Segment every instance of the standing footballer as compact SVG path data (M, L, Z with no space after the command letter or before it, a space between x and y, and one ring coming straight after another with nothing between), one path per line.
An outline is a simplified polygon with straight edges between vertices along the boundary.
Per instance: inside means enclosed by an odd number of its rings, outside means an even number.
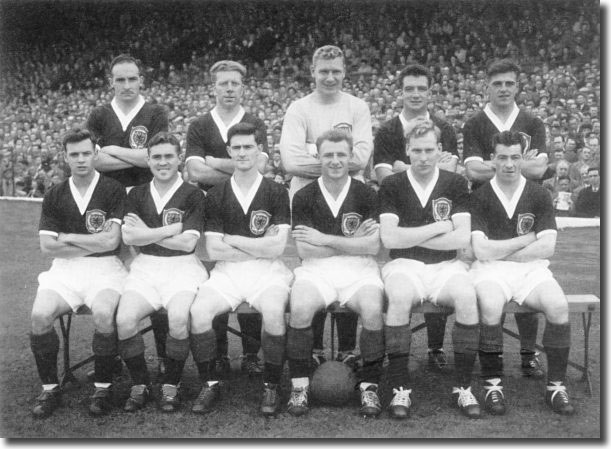
M167 311L169 330L166 345L167 356L165 373L161 381L160 409L165 412L175 411L180 404L179 385L184 365L189 353L188 327L190 307L200 284L208 278L207 272L193 252L203 229L204 211L204 195L198 188L183 181L178 170L181 158L180 143L174 135L163 132L153 136L148 145L148 163L153 176L152 181L136 187L129 192L122 233L124 242L138 248L140 252L133 261L118 308L117 321L120 354L129 370L133 385L124 407L125 411L135 411L142 408L150 397L150 380L144 356L144 341L138 327L141 320L163 308Z
M97 152L90 133L85 129L75 128L63 137L64 156L72 174L69 179L55 186L45 195L39 229L40 246L43 253L54 257L51 269L38 275L39 286L32 310L32 322L31 347L43 386L43 392L37 399L33 412L35 417L47 417L59 406L61 394L57 371L57 358L59 347L59 340L53 325L56 318L63 314L77 311L83 304L91 309L95 326L92 344L95 368L94 377L95 391L88 410L95 416L106 414L109 409L112 378L112 363L117 350L117 339L114 316L127 272L118 258L121 220L124 212L125 191L119 183L98 173L94 168Z
M546 404L559 414L572 415L574 410L566 391L565 380L570 344L570 326L567 300L562 290L549 269L549 258L554 254L557 232L552 201L547 190L522 176L522 166L527 148L520 133L512 131L504 131L493 136L492 144L494 151L490 157L495 170L494 177L471 195L471 213L473 218L472 245L477 260L472 264L471 270L476 288L481 315L480 360L482 376L485 380L485 407L491 414L502 415L507 410L503 386L503 334L501 320L504 304L511 300L543 312L547 321L543 337L543 344L547 355L548 367L548 381L545 398Z

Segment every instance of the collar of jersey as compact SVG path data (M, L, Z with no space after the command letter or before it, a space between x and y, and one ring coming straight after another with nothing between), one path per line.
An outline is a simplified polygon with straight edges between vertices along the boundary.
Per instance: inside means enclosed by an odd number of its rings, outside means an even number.
M491 179L490 183L493 190L501 203L507 214L507 216L510 220L512 218L515 212L518 202L522 195L526 183L526 179L521 175L520 175L518 187L514 193L511 199L507 198L503 192L498 184L496 176Z
M253 184L249 190L246 195L243 195L241 190L237 184L235 180L235 175L231 176L230 183L232 190L244 213L247 214L249 208L261 184L263 177L260 173L257 173L257 176Z
M500 132L509 131L513 125L517 117L520 110L514 101L512 111L506 122L503 123L495 113L491 109L490 103L485 105L484 112L490 120L498 130Z
M422 188L421 184L417 181L412 172L410 167L406 172L407 177L421 204L422 208L426 208L425 207L439 178L439 168L435 166L435 170L432 178L425 188Z
M178 176L175 182L169 190L165 194L163 197L160 196L154 184L154 179L150 183L150 193L156 208L157 214L161 214L165 206L173 196L183 183L181 176Z
M326 202L334 217L337 217L340 209L348 193L351 183L352 178L348 177L348 179L337 198L338 199L334 199L330 192L326 188L321 176L318 180L319 187L324 198Z
M115 97L111 102L111 106L116 115L120 122L123 130L125 132L130 123L138 113L145 104L144 97L139 94L138 101L134 107L126 115L122 112L118 105L117 99Z
M86 191L84 196L81 196L74 182L72 175L69 179L69 185L72 196L78 208L81 215L85 214L88 205L91 199L94 190L100 178L99 172L95 171L93 179Z
M227 142L227 137L228 129L232 126L240 122L245 114L245 111L242 106L239 106L238 112L231 122L226 126L217 111L217 107L213 108L211 112L212 119L213 119L222 137L224 142Z

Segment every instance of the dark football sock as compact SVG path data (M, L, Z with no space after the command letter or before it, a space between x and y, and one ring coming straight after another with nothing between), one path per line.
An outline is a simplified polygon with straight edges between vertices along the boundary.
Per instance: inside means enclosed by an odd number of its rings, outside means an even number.
M473 368L478 351L480 335L479 334L479 324L471 325L465 325L456 321L452 331L452 337L455 360L455 371L457 386L468 387L471 383L471 379Z
M534 313L517 313L514 315L520 338L521 354L534 354L538 329L538 314Z
M439 313L424 313L424 319L427 331L428 348L432 350L438 350L443 348L444 338L447 319L447 315Z
M215 357L220 358L224 357L228 355L228 337L227 332L229 316L229 313L225 313L215 317L212 323L212 327L215 333L216 345L216 352Z
M291 378L296 378L309 377L311 366L311 357L313 340L312 327L297 329L288 326L287 330L286 345L286 353L289 364L290 374Z
M241 333L245 335L241 340L243 352L244 355L249 354L257 354L261 346L262 317L260 314L252 313L245 313L243 314L237 314L237 318L240 328ZM245 336L251 337L249 339Z
M167 350L167 357L166 372L162 382L166 384L177 385L180 381L186 360L188 356L190 346L188 338L182 339L177 339L168 334L166 346Z
M312 322L313 344L313 348L319 350L324 350L323 336L324 338L324 330L327 314L326 310L322 310L315 313Z
M204 383L212 377L215 377L214 363L214 359L216 355L216 336L214 330L210 330L203 333L197 334L190 333L189 339L191 351L200 376L200 380Z
M110 333L102 333L95 331L93 336L92 345L94 356L94 381L100 383L112 383L113 373L115 367L115 357L118 351L118 344L116 332Z
M141 334L137 333L136 335L127 339L118 341L120 355L124 361L130 373L131 378L134 385L138 385L143 384L148 385L150 381L147 367L144 355L144 342Z
M543 336L543 343L547 357L548 365L548 381L565 381L567 367L570 348L571 329L569 322L562 324L555 324L547 321Z
M373 331L363 328L360 335L359 344L363 361L363 366L360 375L360 381L374 383L378 384L382 375L383 365L383 361L385 353L384 334L382 329Z
M349 311L348 313L339 313L335 314L336 324L337 322L338 347L338 351L342 352L355 350L356 342L358 322L358 315Z
M387 368L387 383L392 387L408 387L409 381L409 376L408 367L412 333L410 324L396 326L390 326L386 325L384 331L386 343L386 350L389 360L389 364Z
M479 355L481 371L481 377L485 379L490 378L503 377L503 334L501 324L492 326L480 324L480 336Z
M282 376L283 365L265 362L265 366L263 376L263 382L268 383L275 384L279 384Z
M34 355L40 379L43 384L59 384L57 369L57 357L59 350L59 338L54 328L47 333L39 335L30 334L30 341L31 349Z
M166 357L166 340L169 330L168 315L159 311L157 311L150 315L151 324L155 340L156 350L158 357Z

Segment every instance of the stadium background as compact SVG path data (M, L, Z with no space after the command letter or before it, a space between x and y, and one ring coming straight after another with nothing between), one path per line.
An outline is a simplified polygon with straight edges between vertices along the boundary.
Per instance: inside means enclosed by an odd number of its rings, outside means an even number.
M405 1L400 2L258 1L253 2L135 1L108 1L92 2L6 1L0 2L0 109L3 195L36 197L67 174L58 155L60 133L85 119L93 107L112 99L104 72L113 56L126 51L141 59L145 68L145 98L168 106L173 130L184 140L189 122L215 106L207 70L216 59L234 58L243 61L249 69L243 105L266 121L272 150L279 139L282 115L290 103L312 91L309 61L315 47L330 43L341 46L347 54L347 74L344 89L369 103L375 128L402 109L393 81L398 69L411 60L423 63L436 74L431 112L445 116L459 132L464 120L484 104L483 72L491 57L514 57L523 68L518 104L545 119L551 144L554 132L581 139L580 126L589 122L600 134L600 6L596 1L493 2ZM600 366L597 357L594 367L594 399L588 399L575 381L580 416L571 422L540 415L544 405L528 401L540 391L516 376L510 385L520 409L489 436L485 427L472 428L454 419L439 398L422 407L411 430L386 423L377 427L363 426L353 413L346 419L336 410L323 408L296 431L288 418L267 424L252 414L258 392L249 390L247 380L237 379L227 404L214 419L201 423L186 414L161 420L152 409L132 419L117 413L92 428L82 409L87 399L87 387L78 384L68 395L74 408L43 424L31 422L28 411L37 383L33 361L27 347L28 316L38 274L50 263L38 253L36 231L39 204L1 202L2 246L2 300L8 307L2 318L2 404L2 436L117 436L306 437L331 436L462 437L597 437L600 433ZM599 229L577 229L560 233L560 248L553 262L567 292L599 294ZM438 390L444 379L423 378L422 393ZM581 93L586 103L579 115L571 110L571 101ZM227 424L227 415L241 418L241 426ZM88 345L76 343L74 353L88 353ZM87 340L87 322L74 334ZM601 328L595 319L595 341ZM541 108L541 100L547 96L548 103Z

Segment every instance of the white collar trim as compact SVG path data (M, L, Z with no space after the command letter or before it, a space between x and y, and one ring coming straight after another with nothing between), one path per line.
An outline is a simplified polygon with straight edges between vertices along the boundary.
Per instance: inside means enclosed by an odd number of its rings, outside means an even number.
M99 172L95 171L93 179L86 191L84 196L81 196L75 184L72 175L69 179L69 185L72 196L78 208L81 215L85 214L88 205L92 197L95 188L100 178Z
M242 209L245 215L247 213L249 208L261 184L263 177L260 173L257 173L256 180L250 188L246 195L243 195L241 190L237 184L235 180L235 174L230 178L232 190Z
M439 177L439 168L435 166L435 169L433 177L426 187L422 188L421 184L417 181L412 172L410 167L406 172L409 181L421 204L422 208L426 208L425 207L437 182Z
M319 177L318 180L319 187L324 198L334 217L336 218L347 196L351 183L351 178L349 177L337 198L338 199L333 198L332 194L327 190L321 177Z
M245 109L240 105L238 112L231 122L226 126L217 111L217 107L213 108L211 112L211 115L222 137L224 142L227 143L227 134L230 127L240 122L245 114Z
M526 183L526 179L521 175L519 180L519 184L511 199L506 196L498 184L496 176L491 179L490 183L493 190L501 203L507 214L508 218L512 218L515 212L515 210L524 190Z
M130 123L142 108L145 103L144 97L141 95L139 95L138 100L134 108L133 108L126 114L123 113L119 107L116 98L111 101L111 105L115 113L121 124L123 132L125 132Z
M177 179L170 189L167 191L163 197L160 196L154 184L154 180L150 182L150 193L156 208L157 214L161 214L165 206L173 196L183 183L181 176L178 176Z
M493 112L489 103L485 105L484 112L490 120L498 130L500 132L509 131L513 125L517 117L520 110L514 101L512 111L506 122L501 122L500 118Z

